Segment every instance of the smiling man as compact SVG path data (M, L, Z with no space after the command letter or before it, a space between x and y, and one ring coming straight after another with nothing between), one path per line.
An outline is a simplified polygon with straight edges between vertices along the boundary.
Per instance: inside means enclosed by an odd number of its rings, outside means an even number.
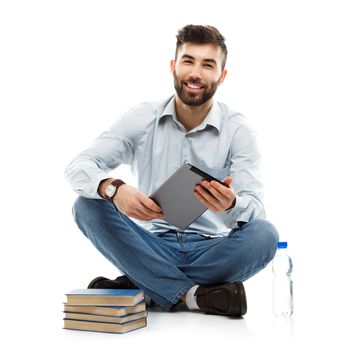
M176 60L171 61L171 68L174 78L174 84L177 94L176 104L177 102L190 106L201 106L208 102L208 106L212 104L212 99L219 85L223 82L227 72L221 65L223 60L221 49L208 44L198 46L193 43L184 43L179 49L176 55Z
M278 233L272 224L266 220L262 201L263 191L260 172L260 156L255 139L255 133L242 115L213 99L217 89L225 80L227 73L226 68L227 50L224 37L213 26L187 25L178 31L175 59L170 62L176 94L160 102L144 103L129 109L105 132L100 135L89 148L76 156L66 169L66 176L72 187L80 195L73 206L74 218L79 228L101 253L124 274L113 280L103 277L98 277L91 281L88 288L141 288L147 297L166 310L173 310L178 303L185 302L189 310L198 310L211 314L239 317L247 312L246 297L243 282L264 268L274 256L278 239ZM196 186L195 197L209 209L185 230L180 230L166 222L160 207L148 197L169 176L186 161L222 180L227 186L214 181L204 181ZM112 178L109 173L121 164L129 164L138 176L138 188L128 185L121 180Z

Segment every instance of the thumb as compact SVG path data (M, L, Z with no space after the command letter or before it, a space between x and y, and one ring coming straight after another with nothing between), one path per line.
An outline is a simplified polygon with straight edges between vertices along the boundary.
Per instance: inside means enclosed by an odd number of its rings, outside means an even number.
M224 183L229 186L232 184L233 180L234 179L230 176L228 176L223 180L223 184Z

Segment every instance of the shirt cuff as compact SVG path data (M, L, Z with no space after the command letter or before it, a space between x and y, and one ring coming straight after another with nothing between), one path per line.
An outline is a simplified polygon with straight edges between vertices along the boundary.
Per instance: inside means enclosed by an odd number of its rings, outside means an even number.
M101 173L95 176L84 186L80 188L76 188L75 191L76 192L81 196L92 199L104 199L98 194L97 190L99 185L101 181L110 177L107 173L103 172L103 174L101 171Z
M236 195L236 202L234 206L230 209L219 213L219 215L227 228L232 229L240 227L242 222L244 223L249 222L255 211L254 202L249 198Z

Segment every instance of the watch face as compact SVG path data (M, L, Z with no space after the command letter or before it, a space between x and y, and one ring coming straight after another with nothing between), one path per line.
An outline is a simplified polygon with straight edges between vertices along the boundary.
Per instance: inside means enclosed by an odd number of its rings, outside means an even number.
M105 194L110 198L113 197L113 196L115 193L117 187L111 184L107 186L105 190Z

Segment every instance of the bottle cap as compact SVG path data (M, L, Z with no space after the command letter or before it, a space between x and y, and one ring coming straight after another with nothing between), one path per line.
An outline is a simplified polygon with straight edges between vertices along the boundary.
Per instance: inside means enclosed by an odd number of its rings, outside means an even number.
M277 248L279 249L283 249L287 248L288 244L287 242L278 242L277 244Z

